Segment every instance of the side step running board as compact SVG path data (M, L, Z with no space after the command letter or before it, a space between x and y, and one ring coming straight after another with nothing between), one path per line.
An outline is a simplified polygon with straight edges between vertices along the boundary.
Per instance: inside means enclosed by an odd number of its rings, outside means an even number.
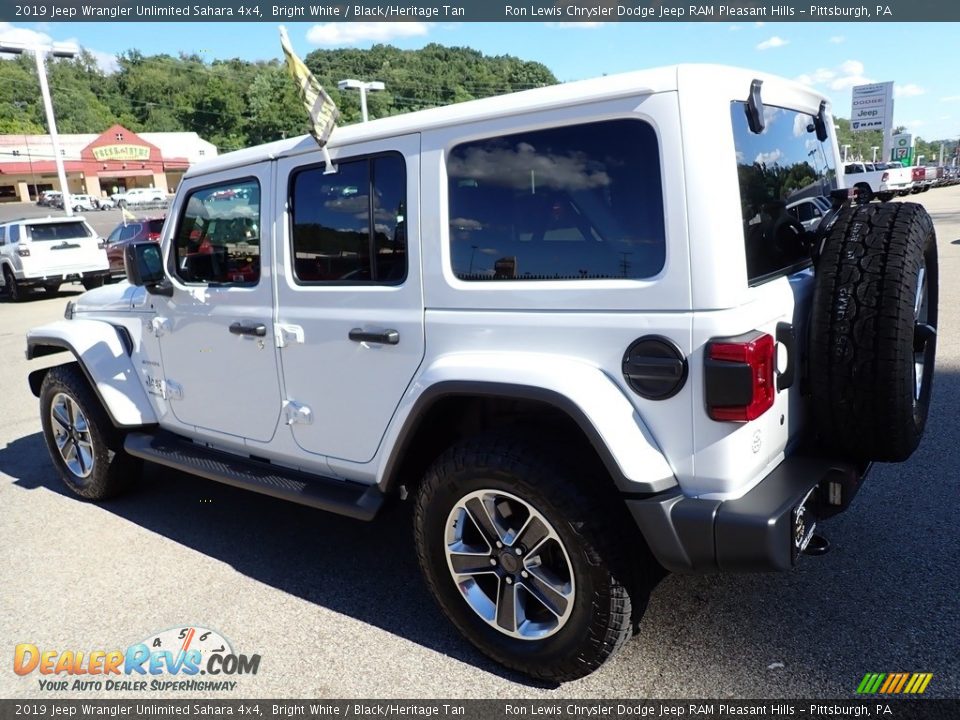
M238 457L202 446L160 430L157 434L131 433L126 436L124 448L130 455L204 478L304 505L362 520L371 520L383 504L384 496L377 486L364 486L275 466L265 462Z

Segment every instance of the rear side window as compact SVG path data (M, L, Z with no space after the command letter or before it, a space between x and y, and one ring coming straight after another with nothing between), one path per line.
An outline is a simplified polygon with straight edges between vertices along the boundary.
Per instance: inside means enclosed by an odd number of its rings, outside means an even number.
M795 271L809 264L811 234L815 228L814 222L807 229L801 224L794 209L801 200L827 196L836 186L836 173L830 144L816 140L813 116L769 105L764 108L765 130L757 135L749 129L745 102L734 102L731 106L740 194L747 267L749 283L756 284Z
M640 120L626 119L590 123L495 137L458 145L451 150L447 164L450 255L455 276L466 281L648 278L660 272L665 262L665 237L658 141L652 126Z
M21 232L20 230L20 226L16 224L9 226L9 230L8 239L11 244L15 243L19 241Z
M333 282L401 284L407 273L406 234L406 171L403 157L395 152L386 155L338 162L336 174L324 174L323 166L307 168L293 174L291 181L293 272L299 283Z
M259 184L256 179L250 178L196 189L189 193L178 223L173 245L173 254L176 275L186 283L214 283L218 285L255 285L260 279L260 219Z
M48 224L33 224L27 226L30 238L34 241L51 241L79 239L91 237L91 233L88 227L82 222L77 221L75 222L67 222Z

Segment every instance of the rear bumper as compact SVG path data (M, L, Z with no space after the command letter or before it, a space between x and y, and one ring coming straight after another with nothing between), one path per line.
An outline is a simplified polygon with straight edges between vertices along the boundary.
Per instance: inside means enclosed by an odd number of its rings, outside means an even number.
M39 286L55 282L67 282L100 277L107 278L110 276L110 269L88 269L69 272L54 272L43 275L33 275L17 281L18 283L27 286L35 285Z
M674 572L751 571L788 570L795 564L817 521L841 512L848 507L869 470L869 464L860 464L798 454L785 460L742 498L725 501L686 497L677 488L645 499L626 499L627 504L653 553L663 566Z

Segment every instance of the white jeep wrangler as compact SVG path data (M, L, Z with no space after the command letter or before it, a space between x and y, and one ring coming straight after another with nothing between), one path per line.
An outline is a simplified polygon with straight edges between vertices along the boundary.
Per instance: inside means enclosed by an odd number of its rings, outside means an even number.
M51 458L70 490L90 500L112 496L134 479L141 460L368 521L392 498L415 498L415 543L425 579L443 612L479 650L510 667L546 680L570 680L593 671L630 636L661 569L686 572L788 570L803 552L826 547L814 524L848 507L871 461L906 460L921 439L930 400L937 322L937 253L932 222L920 206L902 203L851 206L837 184L838 155L828 103L808 88L776 77L715 66L678 66L550 87L340 128L331 137L331 166L309 136L230 153L190 169L174 200L159 243L132 244L125 255L130 283L90 291L67 306L66 319L29 332L28 357L68 350L72 363L30 373ZM834 202L819 224L806 229L786 208L806 196Z

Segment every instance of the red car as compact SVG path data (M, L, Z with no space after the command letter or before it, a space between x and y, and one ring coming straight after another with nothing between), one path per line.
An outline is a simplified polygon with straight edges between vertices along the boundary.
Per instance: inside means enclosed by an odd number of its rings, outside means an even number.
M121 279L126 276L124 262L124 247L133 242L148 240L159 242L164 221L163 217L157 218L144 218L118 225L110 234L107 239L107 252L110 268L111 279Z

